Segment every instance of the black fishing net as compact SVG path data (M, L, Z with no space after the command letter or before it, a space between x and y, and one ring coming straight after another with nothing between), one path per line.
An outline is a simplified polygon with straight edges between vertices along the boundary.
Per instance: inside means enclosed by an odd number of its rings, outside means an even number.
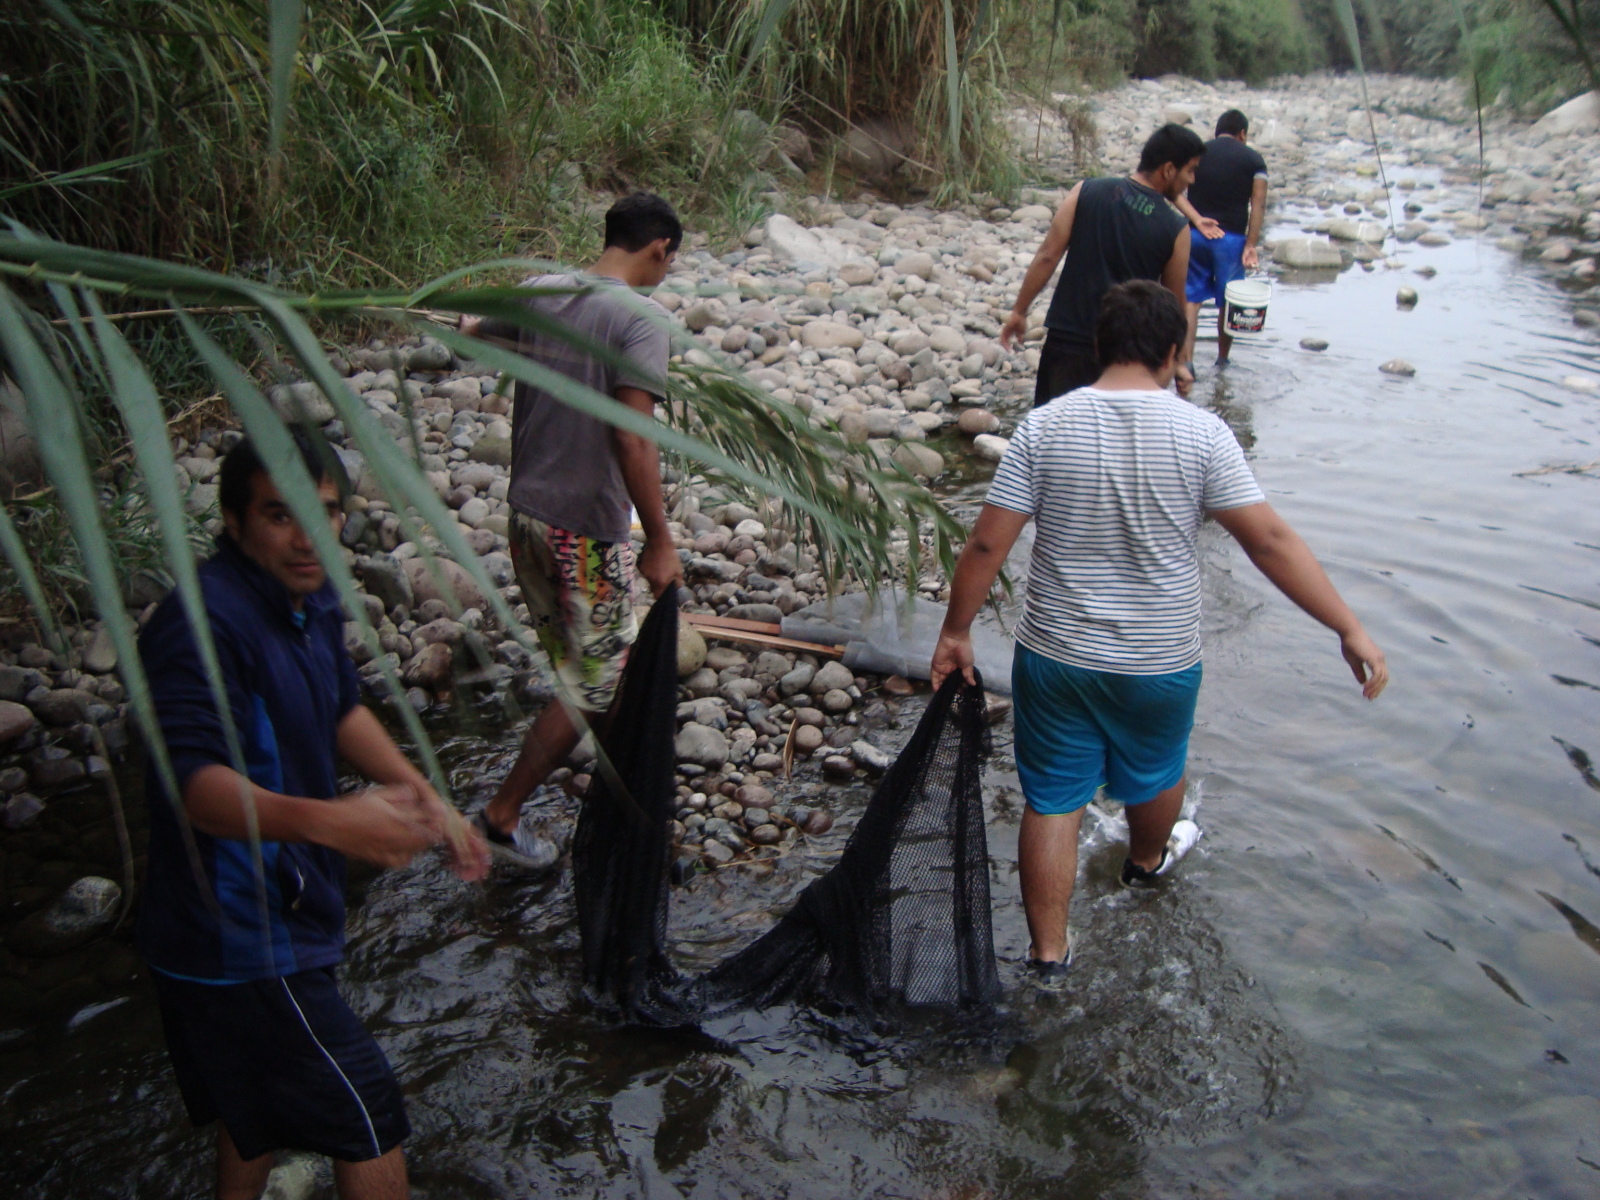
M684 976L673 967L665 950L671 829L677 798L674 778L677 689L677 608L671 592L653 606L631 655L606 749L617 775L614 783L597 773L580 813L572 850L586 985L593 998L638 1023L684 1025L719 1012L791 1001L826 1001L862 1011L900 1004L962 1006L989 1003L1001 993L993 950L980 772L987 745L983 691L953 676L937 691L900 757L884 775L834 869L808 886L790 911L766 935L701 976Z

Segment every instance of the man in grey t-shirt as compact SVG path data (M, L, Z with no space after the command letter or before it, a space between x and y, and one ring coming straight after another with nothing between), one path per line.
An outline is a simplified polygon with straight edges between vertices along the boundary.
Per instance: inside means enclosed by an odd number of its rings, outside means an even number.
M1126 808L1130 844L1120 877L1126 887L1154 887L1200 835L1193 822L1181 820L1188 743L1200 682L1200 599L1196 539L1204 517L1216 518L1283 594L1339 636L1341 652L1368 699L1376 698L1389 678L1384 656L1338 593L1304 542L1265 501L1233 437L1217 418L1168 393L1186 331L1186 316L1171 292L1152 282L1134 281L1111 288L1101 306L1095 340L1103 370L1098 380L1035 409L1017 429L956 568L948 612L931 664L935 685L957 670L972 680L971 624L1025 524L1036 521L1036 534L1013 666L1017 766L1026 804L1019 839L1019 873L1031 944L1028 971L1035 984L1052 989L1063 985L1070 956L1067 913L1074 888L1080 816L1101 786Z
M594 724L608 712L637 629L630 597L635 562L629 538L631 502L646 538L637 566L657 596L681 579L681 565L664 512L658 452L654 443L583 413L542 389L517 381L514 396L509 532L512 558L535 631L569 699ZM682 225L665 199L638 192L619 201L605 215L605 250L588 272L535 276L523 286L554 290L527 298L529 308L583 339L610 349L622 362L607 361L561 338L506 321L463 319L462 330L505 343L541 365L649 416L664 393L670 342L665 309L633 292L653 290L666 276L682 238ZM564 705L550 703L529 729L516 763L478 820L499 855L535 868L553 864L556 851L521 820L522 804L576 745L580 735Z

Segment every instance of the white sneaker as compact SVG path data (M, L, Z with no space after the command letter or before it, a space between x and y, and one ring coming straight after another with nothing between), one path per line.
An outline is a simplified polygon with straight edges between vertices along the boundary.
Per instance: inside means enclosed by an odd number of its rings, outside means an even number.
M1169 872L1193 847L1198 842L1202 832L1194 820L1180 819L1174 825L1160 861L1154 869L1147 871L1137 866L1129 859L1125 859L1120 876L1121 886L1133 888L1148 888L1156 886L1160 878Z

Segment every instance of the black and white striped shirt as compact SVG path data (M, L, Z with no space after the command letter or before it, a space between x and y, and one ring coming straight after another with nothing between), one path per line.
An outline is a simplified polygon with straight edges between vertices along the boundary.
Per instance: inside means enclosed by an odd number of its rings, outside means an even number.
M1240 507L1265 501L1235 437L1221 419L1166 391L1110 391L1083 387L1033 411L1017 428L988 492L987 503L1033 516L1037 530L1017 640L1039 654L1085 669L1141 675L1182 671L1200 660L1200 592L1196 542L1205 511Z

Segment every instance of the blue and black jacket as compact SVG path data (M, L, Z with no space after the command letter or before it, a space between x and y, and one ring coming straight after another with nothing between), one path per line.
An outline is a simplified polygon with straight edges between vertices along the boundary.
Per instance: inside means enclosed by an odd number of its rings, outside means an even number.
M147 877L138 920L138 946L150 966L171 975L216 982L262 979L331 965L343 958L345 859L336 851L310 843L262 842L267 903L264 922L249 843L194 832L202 865L218 904L210 907L196 881L173 806L153 768L146 773L151 825ZM306 599L296 614L288 590L223 534L216 554L199 569L201 584L235 726L239 730L250 779L265 790L324 800L337 794L336 727L359 701L357 674L343 644L343 617L331 582ZM177 592L159 606L140 637L140 651L180 790L195 771L208 764L232 765L209 683Z

